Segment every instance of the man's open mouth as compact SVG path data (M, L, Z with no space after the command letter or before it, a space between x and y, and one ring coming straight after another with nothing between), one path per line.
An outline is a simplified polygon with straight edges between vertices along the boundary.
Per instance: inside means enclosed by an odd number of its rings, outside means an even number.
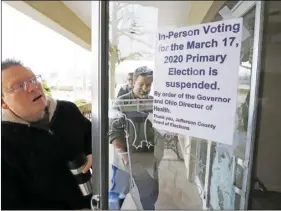
M39 95L39 96L33 99L33 103L34 102L41 98L42 96L43 95Z

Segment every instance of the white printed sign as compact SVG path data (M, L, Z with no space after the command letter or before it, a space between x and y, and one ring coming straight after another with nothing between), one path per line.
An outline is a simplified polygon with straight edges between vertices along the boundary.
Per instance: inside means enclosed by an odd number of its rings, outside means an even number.
M159 129L223 143L231 145L233 138L236 110L236 103L238 87L241 43L243 25L242 18L238 18L194 26L159 31L157 35L157 54L155 64L154 84L153 123L154 127Z

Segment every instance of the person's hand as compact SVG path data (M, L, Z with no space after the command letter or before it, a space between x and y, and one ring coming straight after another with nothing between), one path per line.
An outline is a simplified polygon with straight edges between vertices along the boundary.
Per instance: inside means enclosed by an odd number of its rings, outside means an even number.
M125 166L126 165L128 164L128 152L127 152L123 149L119 148L118 150L117 148L117 152L118 154L121 158Z
M120 154L122 161L123 159L124 165L127 165L129 161L128 156L127 154L122 154L121 156Z
M112 142L112 143L118 154L121 158L125 166L126 165L128 164L128 153L125 149L125 145L123 141L119 139L114 139Z
M84 167L82 171L82 173L87 173L88 171L92 166L92 155L91 154L87 156L87 162Z

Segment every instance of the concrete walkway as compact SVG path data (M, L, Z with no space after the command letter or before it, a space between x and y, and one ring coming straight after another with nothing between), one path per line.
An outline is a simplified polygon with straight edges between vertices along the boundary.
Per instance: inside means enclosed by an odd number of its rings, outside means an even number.
M186 168L183 161L171 160L162 160L159 167L159 188L160 186L159 196L158 200L156 204L156 209L161 210L165 209L184 210L195 209L202 210L202 201L199 195L198 187L194 183L190 183L187 179L186 172ZM131 210L136 208L132 198L129 193L126 198L122 208L122 210L130 209ZM165 154L170 153L172 152L165 152Z

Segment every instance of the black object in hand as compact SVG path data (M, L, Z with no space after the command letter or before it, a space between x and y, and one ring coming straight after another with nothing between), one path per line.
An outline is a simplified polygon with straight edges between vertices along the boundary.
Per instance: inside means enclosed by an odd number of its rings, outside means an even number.
M87 158L84 154L80 154L72 160L70 161L68 161L68 166L70 170L74 176L83 195L86 196L92 194L92 188L91 179L92 175L91 175L90 171L83 173L82 171L84 167L87 162Z

